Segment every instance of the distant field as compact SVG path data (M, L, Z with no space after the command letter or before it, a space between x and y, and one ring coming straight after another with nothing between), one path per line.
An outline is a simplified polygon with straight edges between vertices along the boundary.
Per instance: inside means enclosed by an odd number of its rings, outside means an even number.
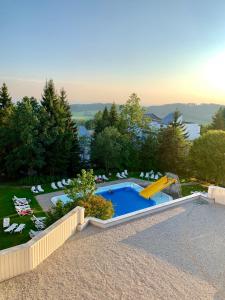
M182 113L185 121L191 122L195 122L199 124L206 124L211 122L212 117L221 105L215 104L199 104L199 105L188 103L190 104L177 103L172 104L168 104L164 105L154 106L145 107L146 111L150 111L150 112L154 113L160 117L164 117L167 113L173 112L177 109ZM96 113L100 110L102 111L106 105L109 109L111 105L110 103L103 104L105 103L93 103L91 104L72 104L71 107L72 114L74 119L79 120L85 120L92 119Z
M94 111L86 111L76 112L72 112L72 115L74 119L79 120L87 120L92 119L97 112L97 110L92 110Z

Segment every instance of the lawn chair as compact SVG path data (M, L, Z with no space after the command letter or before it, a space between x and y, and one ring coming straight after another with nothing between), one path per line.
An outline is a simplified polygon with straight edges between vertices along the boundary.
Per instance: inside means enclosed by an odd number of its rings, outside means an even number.
M68 182L67 183L65 179L62 179L62 183L64 186L68 186L69 185Z
M3 228L6 228L10 226L10 219L11 218L7 217L3 219Z
M40 192L44 192L44 189L40 186L42 185L38 185L36 189Z
M121 174L121 175L123 178L127 178L127 177L123 171Z
M139 177L142 178L144 177L144 172L141 172Z
M20 224L14 231L14 233L22 233L22 232L26 225L24 224Z
M102 175L102 178L106 181L110 180L108 179L110 178L108 178L104 175Z
M124 173L127 177L128 175L128 171L126 170L124 170Z
M29 232L30 239L31 238L32 238L41 233L43 231L35 231L31 229Z
M51 183L51 188L55 190L59 189L58 188L54 182Z
M158 174L155 175L155 180L158 180L159 178Z
M69 186L72 182L72 180L71 179L67 179L67 183Z
M145 176L146 179L149 179L149 172L147 172Z
M62 181L58 181L57 184L58 187L62 189L64 188L64 187L61 182Z
M154 179L154 174L152 174L150 178L153 179Z
M17 212L19 216L23 216L28 215L33 213L33 210L32 209L28 209L26 210L17 210Z
M32 185L31 190L34 194L35 193L39 193L39 192L34 185L33 187Z
M25 198L21 198L17 197L14 195L12 199L14 201L29 201L29 199Z
M119 174L121 173L117 173L116 176L117 178L122 179L124 178Z
M4 232L9 233L7 232L11 233L15 230L14 229L19 225L15 223L14 223L6 229L5 228Z

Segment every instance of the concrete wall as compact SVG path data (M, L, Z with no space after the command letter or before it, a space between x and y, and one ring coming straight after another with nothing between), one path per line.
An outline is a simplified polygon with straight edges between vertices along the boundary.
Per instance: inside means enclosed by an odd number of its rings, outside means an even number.
M34 269L37 266L45 259L65 242L76 230L78 225L81 226L84 222L84 208L80 207L77 207L62 218L53 224L37 236L31 240L24 244L20 245L0 251L0 282L10 278Z
M220 204L225 205L225 188L220 187L216 186L209 186L208 191L208 197L214 200L216 204L217 203Z

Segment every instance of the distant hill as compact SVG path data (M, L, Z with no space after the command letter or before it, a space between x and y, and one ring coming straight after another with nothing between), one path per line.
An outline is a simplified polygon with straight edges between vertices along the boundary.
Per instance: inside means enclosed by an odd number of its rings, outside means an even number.
M151 106L145 107L146 111L150 111L160 117L164 117L168 113L176 110L177 108L183 115L185 121L190 122L195 122L199 124L206 124L211 122L212 117L221 105L215 104L196 104L190 103L186 104L178 103L174 103L172 104L168 104L156 106ZM72 104L71 107L72 113L75 119L92 119L95 114L98 110L103 110L106 105L109 108L112 105L109 103L94 103L92 104Z

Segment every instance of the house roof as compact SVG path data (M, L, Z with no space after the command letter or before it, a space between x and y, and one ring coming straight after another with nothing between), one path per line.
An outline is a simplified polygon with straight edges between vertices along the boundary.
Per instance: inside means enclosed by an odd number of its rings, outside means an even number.
M160 122L161 120L161 118L150 112L148 112L144 114L146 115L144 116L151 118L152 121Z

